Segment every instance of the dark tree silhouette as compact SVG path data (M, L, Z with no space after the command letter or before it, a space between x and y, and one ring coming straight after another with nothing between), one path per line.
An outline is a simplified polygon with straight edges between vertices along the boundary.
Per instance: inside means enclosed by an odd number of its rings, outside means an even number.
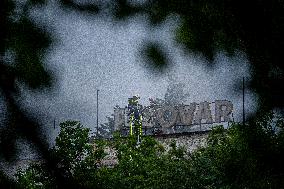
M43 50L48 47L52 40L50 34L35 25L28 17L28 11L34 4L41 3L40 1L28 1L23 8L23 13L16 15L14 11L15 7L14 1L9 0L5 0L0 2L0 26L1 30L0 41L0 94L6 104L8 112L8 121L4 126L0 128L0 156L2 160L11 161L17 154L15 148L15 141L18 137L22 137L35 144L39 151L44 157L48 157L47 149L48 146L46 141L42 138L42 134L39 130L39 123L36 121L31 119L29 114L23 110L15 99L21 95L18 89L18 83L24 83L31 89L40 89L44 87L50 87L53 81L50 73L42 65ZM8 53L11 53L10 62L8 65L6 58ZM3 177L3 183L1 177L1 185L4 183L5 177Z
M181 17L182 23L176 31L176 41L183 45L185 51L201 52L211 63L217 50L224 50L229 55L233 55L236 50L242 50L247 54L253 70L252 80L249 84L249 87L260 95L260 107L266 109L277 107L284 107L284 101L283 94L284 68L282 50L284 47L284 3L280 0L254 0L250 1L240 0L197 1L193 0L188 1L180 0L150 0L136 5L125 0L114 0L116 4L114 12L115 17L121 19L125 19L137 13L141 13L145 14L150 18L149 20L153 27L162 23L169 15L176 14ZM154 58L150 57L158 66L163 62L159 57L163 57L164 53L159 53L156 49ZM151 52L151 49L155 49L152 44L147 52ZM157 48L160 45L156 44Z
M256 91L260 96L260 104L263 110L278 107L283 108L284 104L283 92L284 72L282 49L284 49L284 2L280 0L253 0L249 1L241 0L191 1L177 0L151 0L135 5L130 3L126 0L114 0L109 3L114 7L113 14L115 19L125 19L137 13L142 13L148 15L153 28L172 14L181 16L182 22L176 33L176 41L183 45L185 51L202 52L212 64L216 51L223 50L232 56L237 48L247 53L253 70L252 80L249 84L250 88ZM8 123L0 131L0 155L8 160L15 156L14 143L17 137L23 137L34 143L47 161L51 170L55 167L49 154L46 142L42 137L37 121L30 119L31 115L24 111L14 98L21 95L18 89L17 82L24 83L31 89L39 89L52 86L53 78L49 72L42 65L43 50L50 46L52 39L51 34L36 25L28 18L28 12L35 4L45 4L45 0L29 0L25 3L22 14L14 18L15 3L11 0L0 0L0 94L5 101L8 111ZM168 62L167 54L159 44L149 42L141 52L159 68ZM81 12L95 14L100 10L100 6L92 3L80 3L70 0L59 0L63 7ZM13 63L8 65L4 58L11 51L13 56ZM7 178L0 172L1 186Z
M39 90L45 88L51 88L55 80L55 76L43 66L42 61L44 57L44 51L53 41L53 36L43 28L35 24L29 17L29 10L36 5L44 5L46 0L29 0L23 3L23 9L20 13L15 11L16 7L15 1L11 0L4 0L0 2L0 91L1 96L6 104L8 113L8 120L3 127L0 128L0 158L4 161L12 161L17 155L15 148L15 142L17 138L21 137L26 139L30 142L34 143L38 151L46 161L50 172L56 173L55 168L55 161L48 151L48 144L46 140L43 136L43 132L40 129L40 122L30 117L37 117L26 112L16 100L21 95L19 89L19 84L25 84L31 90ZM82 12L97 13L99 9L97 5L93 4L90 5L78 4L70 0L60 0L62 6L70 9L74 9ZM4 176L4 172L0 171L0 188L11 182ZM58 182L62 182L62 180L57 179Z

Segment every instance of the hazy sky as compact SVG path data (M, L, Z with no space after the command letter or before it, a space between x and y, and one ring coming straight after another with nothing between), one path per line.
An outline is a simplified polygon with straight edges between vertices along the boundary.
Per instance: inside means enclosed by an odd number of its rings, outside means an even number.
M244 53L239 52L233 57L228 57L222 52L216 53L214 67L209 69L206 65L206 61L201 55L183 52L182 48L175 44L173 32L178 25L179 19L175 16L171 16L161 25L153 29L148 26L147 19L142 15L132 18L125 22L115 22L107 15L103 13L98 15L87 15L61 8L54 2L50 2L46 7L38 8L31 12L33 19L48 30L53 32L56 42L47 50L44 62L46 67L52 70L57 78L54 91L36 92L28 91L26 87L22 86L22 96L19 100L29 112L33 112L40 116L41 122L49 130L49 134L53 139L58 130L53 131L53 119L58 123L68 119L77 120L94 131L96 124L96 90L100 89L99 96L99 120L101 124L106 121L105 116L112 114L114 105L127 106L127 99L136 93L140 95L142 104L147 104L150 97L156 97L163 98L168 84L169 76L173 76L177 81L185 83L188 96L187 103L194 102L221 100L226 99L232 101L234 105L234 114L238 121L241 114L242 95L241 91L236 90L236 85L240 83L244 75L249 80L250 73L248 61ZM139 55L144 41L159 41L164 46L172 62L163 74L149 70ZM247 90L246 95L246 101L247 113L252 112L256 107L256 96Z

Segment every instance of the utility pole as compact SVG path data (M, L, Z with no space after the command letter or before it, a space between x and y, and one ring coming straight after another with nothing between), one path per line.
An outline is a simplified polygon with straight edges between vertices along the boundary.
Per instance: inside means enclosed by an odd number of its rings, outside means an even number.
M245 80L243 76L243 90L242 88L243 92L243 105L242 103L243 107L242 106L243 109L243 127L245 124Z
M99 114L99 108L98 110L99 106L98 96L99 92L99 91L97 88L97 124L96 135L98 138L98 133L99 123L98 119L100 118L98 118Z

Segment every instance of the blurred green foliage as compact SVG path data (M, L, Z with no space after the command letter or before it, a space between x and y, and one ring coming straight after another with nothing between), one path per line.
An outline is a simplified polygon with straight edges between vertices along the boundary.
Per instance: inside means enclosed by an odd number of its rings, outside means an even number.
M141 55L142 54L145 61L147 63L146 66L147 67L151 69L162 71L168 66L170 62L169 61L166 53L164 52L165 50L159 43L147 42L146 41L141 51Z
M14 0L4 0L0 2L0 26L1 30L0 41L0 91L1 97L4 101L7 108L7 120L0 129L0 157L4 160L12 161L17 155L15 148L15 141L18 137L22 137L35 144L42 155L47 157L47 141L43 140L41 131L39 129L39 125L36 120L32 120L27 112L23 110L17 99L21 97L19 87L24 85L33 90L51 87L54 80L49 70L44 67L42 63L44 56L45 49L48 48L53 40L51 34L47 32L44 28L40 27L33 21L29 15L29 11L36 5L43 5L45 1L30 0L23 2L23 6L19 7L16 4Z
M4 171L0 171L0 188L4 188L11 189L16 187L16 185L15 181L8 177Z
M145 139L147 148L146 152L139 150L143 145L137 148L132 147L131 138L127 144L128 148L124 149L122 144L121 151L134 157L131 163L120 158L121 163L115 169L102 168L97 171L89 171L88 162L82 167L81 176L70 183L76 183L80 180L89 185L83 187L100 187L113 188L117 187L156 188L162 187L181 188L281 188L283 184L283 131L275 132L272 125L268 121L271 117L263 116L263 120L251 120L247 127L234 126L227 131L219 128L213 131L213 137L209 139L208 147L202 149L191 155L192 160L188 161L182 157L182 151L173 148L173 154L161 155L159 150L149 150L156 149L156 144L150 139ZM284 49L284 4L282 0L254 0L250 1L238 0L197 1L171 0L150 0L138 5L134 5L125 0L113 0L114 6L114 16L119 19L124 19L136 13L147 14L153 27L162 23L168 16L177 14L181 18L181 22L175 33L177 42L183 45L185 51L200 52L212 63L216 52L222 50L233 56L236 50L240 49L248 55L253 72L249 87L259 94L259 104L261 108L266 109L284 106L283 90L283 60L282 49ZM0 155L8 159L17 153L14 150L14 142L17 137L22 136L35 143L47 161L47 169L55 172L55 182L61 182L59 178L67 182L64 177L60 177L61 172L57 173L56 163L58 159L53 161L47 147L46 141L41 138L41 133L38 129L38 123L29 117L14 100L20 95L17 82L23 83L31 89L38 89L51 86L53 78L43 65L44 50L51 44L52 40L51 34L34 23L27 14L34 5L44 5L45 0L28 0L23 8L23 12L16 15L14 0L2 0L0 4L0 90L9 111L8 124L0 132ZM166 51L157 43L146 43L142 52L148 61L157 68L164 67L170 59ZM95 14L99 11L100 7L92 3L83 4L70 0L60 0L62 7ZM12 62L8 64L4 59L8 52L12 52ZM8 179L1 173L1 183L10 183ZM279 121L279 127L283 127L283 121ZM93 162L93 158L87 161Z
M281 49L284 49L284 3L280 0L251 0L253 1L237 0L198 1L192 0L187 1L181 0L149 0L142 3L131 3L126 0L114 0L115 4L114 13L114 17L125 19L132 16L136 13L147 15L152 28L162 24L169 17L173 15L178 15L181 21L175 33L176 41L183 46L185 52L202 53L208 60L210 66L213 63L214 57L218 51L226 52L228 56L234 55L236 51L240 50L246 53L251 64L252 72L252 81L248 83L248 87L258 93L260 97L259 104L262 109L269 109L275 107L283 107L284 104L283 95L284 68L282 63L284 60ZM150 46L144 52L148 55L151 51L150 64L161 65L161 57L170 57L166 50L160 51L152 49L158 49L159 44L155 43L156 47Z
M31 115L21 107L17 100L22 96L18 87L27 86L29 90L39 90L45 88L50 89L55 80L55 76L44 66L43 62L46 50L52 43L55 37L43 26L39 26L32 18L30 11L37 6L45 6L46 0L30 0L24 1L4 0L0 2L0 91L1 97L5 101L8 112L7 122L0 129L0 157L5 161L11 161L18 155L14 145L17 138L22 137L35 144L38 151L48 163L51 170L55 166L52 161L48 149L48 142L44 138L42 130L40 130L38 120L31 119L31 117L38 117L35 115ZM81 4L66 0L63 0L59 2L66 7L80 11L91 13L96 13L99 9L97 5Z

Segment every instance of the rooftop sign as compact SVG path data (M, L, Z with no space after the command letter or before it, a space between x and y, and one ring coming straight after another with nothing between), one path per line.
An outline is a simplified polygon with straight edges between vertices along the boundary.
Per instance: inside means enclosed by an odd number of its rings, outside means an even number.
M214 102L210 103L206 101L199 103L191 103L188 105L181 104L177 105L157 104L150 104L150 106L141 106L143 118L142 125L145 131L153 132L153 129L159 128L163 133L184 132L189 132L197 126L199 126L199 128L204 127L202 130L207 130L210 128L204 128L210 125L223 124L232 121L232 117L233 105L230 101L224 100L217 100ZM115 130L127 130L129 126L128 119L128 109L126 106L125 108L115 107L114 112Z

